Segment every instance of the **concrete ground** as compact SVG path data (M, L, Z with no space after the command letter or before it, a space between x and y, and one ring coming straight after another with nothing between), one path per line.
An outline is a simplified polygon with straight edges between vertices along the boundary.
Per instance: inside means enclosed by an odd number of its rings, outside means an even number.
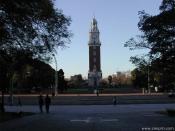
M171 131L175 130L175 117L169 117L165 115L154 113L157 111L168 109L175 109L175 104L131 104L127 105L78 105L63 105L65 106L57 105L52 105L49 114L44 113L40 114L38 106L27 105L20 108L16 106L6 106L6 110L11 112L20 110L30 112L35 112L36 115L24 117L19 119L11 120L0 124L0 131L134 131L141 130L145 131L150 130L162 130L162 131L166 130Z

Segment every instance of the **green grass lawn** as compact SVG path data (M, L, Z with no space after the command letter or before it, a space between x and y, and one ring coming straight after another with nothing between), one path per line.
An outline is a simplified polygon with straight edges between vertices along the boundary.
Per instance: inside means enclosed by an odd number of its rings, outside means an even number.
M124 87L112 88L108 87L104 88L99 87L98 90L99 88L99 93L136 93L141 92L141 89L137 89L130 87L126 87L128 88ZM64 93L79 94L93 93L95 89L93 88L68 88Z
M0 112L0 123L10 120L20 118L25 116L34 115L34 113L28 112L6 112L4 113Z
M64 93L68 93L75 94L73 93L77 94L81 94L92 93L93 91L91 89L87 88L71 88L67 89L68 90Z

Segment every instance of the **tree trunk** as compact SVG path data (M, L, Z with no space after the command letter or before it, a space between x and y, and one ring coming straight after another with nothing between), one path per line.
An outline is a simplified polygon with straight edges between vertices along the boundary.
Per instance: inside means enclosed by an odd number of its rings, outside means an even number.
M1 112L4 113L5 112L4 103L4 90L2 90L2 94L1 107Z

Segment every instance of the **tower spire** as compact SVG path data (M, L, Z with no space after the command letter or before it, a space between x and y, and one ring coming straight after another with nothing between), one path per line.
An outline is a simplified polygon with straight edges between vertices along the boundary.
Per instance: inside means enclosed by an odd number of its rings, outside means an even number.
M96 16L94 16L91 23L91 31L94 32L99 32L96 18L94 17Z

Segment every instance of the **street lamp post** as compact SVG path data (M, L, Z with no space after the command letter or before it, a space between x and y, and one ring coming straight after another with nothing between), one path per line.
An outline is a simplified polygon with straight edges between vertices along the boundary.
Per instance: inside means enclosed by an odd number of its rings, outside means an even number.
M13 86L15 75L16 74L13 74L11 79L10 82L10 86L9 99L10 105L12 106L14 101L13 96Z
M9 94L10 105L13 105L13 75L10 83L10 96Z
M150 84L150 60L149 58L148 65L148 93L151 93Z
M55 55L56 54L52 54L53 57L55 62L55 83L54 94L57 95L57 90L58 84L58 80L57 67L57 61Z
M149 73L150 75L149 70L149 64L148 66L148 91L150 94L150 82Z

